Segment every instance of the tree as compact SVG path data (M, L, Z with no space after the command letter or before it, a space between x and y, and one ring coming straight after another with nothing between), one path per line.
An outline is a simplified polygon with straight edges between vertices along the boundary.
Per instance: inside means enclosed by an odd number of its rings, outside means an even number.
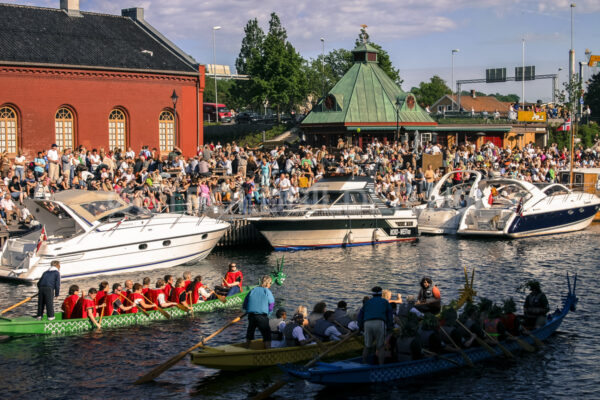
M400 87L403 82L400 76L400 72L398 69L394 68L389 55L381 46L375 43L369 41L369 36L366 30L367 26L362 24L358 37L355 42L355 47L363 43L369 43L370 45L378 50L378 64L383 71Z
M591 82L588 86L587 91L584 97L584 101L585 105L589 106L592 112L592 116L595 120L600 119L600 73L597 73L591 78Z
M335 49L324 55L320 55L316 58L306 62L303 68L306 76L309 92L317 97L322 97L323 91L327 94L333 87L354 64L353 57L351 51L344 49Z
M262 45L265 38L264 32L260 27L256 18L249 20L245 28L244 27L245 36L242 41L240 52L235 63L238 74L247 74L252 67L252 65L258 62L262 55Z
M414 87L410 90L417 97L417 101L421 104L427 106L431 106L443 96L452 93L451 89L447 85L443 79L436 75L434 75L430 80L430 82L421 82L418 87Z
M557 103L562 104L564 108L568 111L569 115L572 115L572 111L577 111L579 106L578 95L576 95L582 91L582 86L577 76L573 76L569 82L563 82L564 90L556 90L556 95Z

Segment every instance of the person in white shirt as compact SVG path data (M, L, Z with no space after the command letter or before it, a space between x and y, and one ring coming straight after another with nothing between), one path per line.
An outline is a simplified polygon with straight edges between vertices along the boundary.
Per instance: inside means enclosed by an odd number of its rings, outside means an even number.
M9 193L5 193L4 197L0 202L0 206L5 212L8 223L10 223L12 215L16 215L17 218L21 218L21 214L20 210L15 204L12 200L11 196Z
M59 177L59 157L57 148L57 144L52 144L51 149L47 153L47 157L49 165L48 166L48 175L51 180L55 182Z
M131 147L128 147L128 149L126 153L125 154L125 158L127 158L134 159L136 154L135 153Z
M285 174L281 174L278 184L279 194L280 192L280 198L283 204L283 205L287 205L289 192L291 188L291 183L289 179L287 178Z
M98 166L100 165L101 159L100 155L97 153L97 149L93 149L92 152L89 157L91 166L91 171L94 172L95 172Z

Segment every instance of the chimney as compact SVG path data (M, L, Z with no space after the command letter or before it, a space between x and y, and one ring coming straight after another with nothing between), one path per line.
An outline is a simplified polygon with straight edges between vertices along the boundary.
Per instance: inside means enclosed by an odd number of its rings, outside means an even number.
M123 17L128 17L135 21L143 21L144 19L144 9L139 7L135 7L137 8L122 9L121 13Z
M476 98L476 92L475 90L471 90L471 96L472 98Z
M60 9L66 12L68 16L73 17L82 17L79 6L79 0L60 0Z

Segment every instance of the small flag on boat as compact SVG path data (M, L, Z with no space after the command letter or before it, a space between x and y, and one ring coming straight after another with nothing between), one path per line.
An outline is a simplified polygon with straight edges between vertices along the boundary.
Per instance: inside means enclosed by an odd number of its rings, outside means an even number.
M520 216L518 217L523 217L523 198L521 198L518 203L516 210L516 213Z
M37 254L41 247L44 242L47 241L47 237L45 229L45 226L43 226L41 232L40 237L37 244L35 253Z
M565 123L560 126L557 130L558 131L570 131L571 129L571 118L570 118L566 120Z
M112 230L114 230L118 228L123 222L127 220L128 217L126 216L118 222L113 228Z

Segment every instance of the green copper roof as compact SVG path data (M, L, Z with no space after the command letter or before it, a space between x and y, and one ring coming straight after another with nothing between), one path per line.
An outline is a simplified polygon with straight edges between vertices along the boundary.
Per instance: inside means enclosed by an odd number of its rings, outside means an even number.
M339 124L368 126L372 124L376 126L396 124L396 102L400 105L399 122L404 125L416 122L436 124L429 116L416 102L414 95L402 91L376 63L370 62L356 62L329 92L327 96L319 102L302 122L303 126L315 124ZM365 51L371 51L368 44L360 44L355 51L363 46Z
M365 51L379 53L379 51L374 47L368 43L360 43L359 45L355 47L352 51L353 53L362 52L367 52Z

